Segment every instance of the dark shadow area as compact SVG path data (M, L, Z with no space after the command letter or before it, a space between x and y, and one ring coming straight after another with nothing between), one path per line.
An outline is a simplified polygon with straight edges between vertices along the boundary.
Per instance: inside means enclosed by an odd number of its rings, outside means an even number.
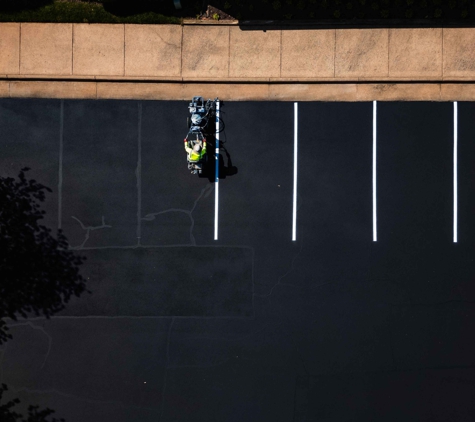
M425 27L429 28L451 26L462 27L475 25L475 7L473 2L468 0L453 0L449 1L431 0L334 0L258 0L247 2L242 2L235 0L214 0L212 5L239 20L241 30L276 29L307 29L344 28L373 28L391 27L412 28Z
M261 30L265 32L268 30L302 30L335 29L354 29L393 28L468 28L475 27L475 19L432 20L426 19L374 19L362 20L358 19L344 20L329 19L327 20L248 20L239 21L239 28L244 31L254 31Z
M475 2L471 0L347 0L255 0L251 1L231 0L215 0L210 4L203 0L137 0L133 2L126 0L63 0L68 3L101 4L105 11L119 18L127 18L143 14L142 19L148 20L147 15L159 14L168 17L204 20L210 22L214 20L227 22L231 19L238 20L240 30L277 30L355 28L420 28L475 27ZM0 12L12 13L38 9L44 6L53 4L55 0L1 0L0 5Z
M219 160L219 167L218 169L219 179L225 179L226 177L235 175L238 173L238 169L235 165L234 167L231 156L227 149L220 143L219 151L220 149ZM216 158L214 154L209 155L206 164L204 174L200 175L201 178L207 178L211 183L215 183L216 171ZM210 143L209 150L215 151L216 140L215 139Z
M137 0L133 2L125 0L103 2L104 9L111 14L122 17L130 16L152 12L168 16L183 17L190 16L194 17L202 11L206 6L199 1L180 0L181 9L177 9L174 5L173 0L162 1L150 0Z
M211 5L205 0L137 0L133 2L126 0L63 0L68 3L99 4L107 12L118 18L124 19L141 15L138 21L144 23L157 14L171 18L197 19L210 22L238 20L240 30L279 30L355 28L416 28L475 27L475 2L471 0L355 0L255 0L251 1L231 0L214 0ZM3 0L0 4L0 12L13 13L38 9L44 6L53 4L55 0Z
M5 12L10 13L17 12L25 10L30 10L37 9L44 6L49 5L54 3L54 0L2 0L0 3L0 12Z
M6 384L0 384L0 420L3 422L65 422L64 418L56 419L57 418L50 419L46 419L51 415L55 413L55 411L49 408L40 410L38 406L29 405L27 417L25 420L24 416L16 412L15 406L20 404L20 400L16 398L3 403L3 394L9 390Z
M220 151L224 152L224 154L226 157L226 162L225 164L223 154L220 154L219 159L220 160L219 167L219 177L224 179L227 176L232 176L238 173L238 169L237 167L233 165L231 156L230 154L224 145L220 145Z
M20 317L26 318L32 314L48 318L63 309L72 296L79 297L86 289L85 281L79 273L79 266L83 263L85 258L77 256L67 249L69 245L66 238L59 229L56 238L51 235L51 230L38 223L46 212L41 210L40 203L45 201L45 192L52 192L52 190L34 180L26 180L25 173L30 168L23 168L19 174L19 180L8 177L0 177L0 332L0 345L13 338L4 319L9 318L15 321ZM61 422L65 419L45 419L55 412L48 408L40 410L38 406L29 405L26 418L14 410L15 406L21 403L17 397L2 403L4 394L8 389L6 384L0 384L0 421L13 422L19 421L30 422Z
M232 159L230 154L224 145L220 143L219 150L220 150L219 159L219 167L218 169L219 179L225 179L226 177L236 175L238 172L238 168L233 165ZM208 141L208 150L211 151L208 156L204 169L204 173L198 177L204 178L208 178L210 183L215 183L216 171L216 157L214 153L216 144L216 140L214 137Z
M150 12L179 17L205 17L210 19L208 6L217 19L226 19L233 18L239 20L241 29L251 29L258 26L275 25L277 29L299 29L343 27L347 28L374 27L432 27L455 26L475 26L475 7L473 2L468 0L451 1L417 0L406 1L402 0L352 0L340 1L324 0L320 1L304 0L255 0L251 1L227 0L215 0L211 3L200 0L180 0L181 9L177 9L173 0L140 0L133 2L126 0L110 0L103 3L106 10L118 16L125 16Z
M8 177L0 177L0 252L0 336L0 344L12 338L8 332L8 328L3 318L10 318L16 321L19 316L26 318L32 314L48 318L63 309L72 296L79 296L86 291L85 281L79 273L79 267L85 259L68 250L68 241L60 229L56 238L51 235L51 230L39 224L45 213L41 210L40 203L45 201L45 192L53 192L49 188L33 180L26 180L25 173L29 168L23 168L19 174L19 180Z

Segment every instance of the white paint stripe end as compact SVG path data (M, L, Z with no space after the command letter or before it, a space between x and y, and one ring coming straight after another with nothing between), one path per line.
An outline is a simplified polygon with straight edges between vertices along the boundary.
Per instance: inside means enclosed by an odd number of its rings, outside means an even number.
M294 104L294 161L293 184L293 203L292 226L292 241L296 241L296 232L297 210L297 168L298 146L298 104L296 101Z
M458 106L457 102L454 102L454 132L453 161L453 242L456 243L458 242Z
M373 145L372 168L372 184L373 206L373 241L376 242L377 240L377 194L376 196L377 189L376 178L377 174L376 169L376 165L377 129L377 102L373 100Z

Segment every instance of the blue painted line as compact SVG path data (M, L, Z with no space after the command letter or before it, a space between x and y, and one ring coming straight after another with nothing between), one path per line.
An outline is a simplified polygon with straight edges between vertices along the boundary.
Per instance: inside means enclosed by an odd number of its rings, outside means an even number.
M215 213L214 236L214 240L218 240L218 223L219 201L219 117L220 113L219 110L220 104L218 99L216 105L216 128L215 141L216 139L215 146Z

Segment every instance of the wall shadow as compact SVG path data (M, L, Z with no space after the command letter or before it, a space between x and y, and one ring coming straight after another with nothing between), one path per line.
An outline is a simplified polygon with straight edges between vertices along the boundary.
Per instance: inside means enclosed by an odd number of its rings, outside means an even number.
M469 19L450 20L420 19L415 19L411 20L405 19L374 19L362 20L358 19L344 20L247 20L239 21L239 28L243 31L250 31L295 30L344 29L361 29L394 28L468 28L475 27L475 19Z

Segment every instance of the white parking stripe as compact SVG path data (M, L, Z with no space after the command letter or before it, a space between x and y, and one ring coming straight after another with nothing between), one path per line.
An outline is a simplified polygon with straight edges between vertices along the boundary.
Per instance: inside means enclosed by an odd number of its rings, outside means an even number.
M215 156L215 209L214 232L214 240L218 240L218 222L219 200L219 117L220 113L219 108L219 99L216 103L216 133Z
M292 228L292 241L296 241L296 230L297 208L297 167L298 145L298 104L296 101L294 104L294 173L293 178L294 176L293 183L293 207Z
M453 242L457 244L458 238L458 177L457 175L458 171L457 167L458 167L458 129L458 109L457 102L454 102L454 135L453 158Z
M373 100L373 154L372 161L373 165L372 166L372 183L373 205L373 241L376 242L377 240L377 213L376 190L376 132L377 128L376 121L377 102Z

